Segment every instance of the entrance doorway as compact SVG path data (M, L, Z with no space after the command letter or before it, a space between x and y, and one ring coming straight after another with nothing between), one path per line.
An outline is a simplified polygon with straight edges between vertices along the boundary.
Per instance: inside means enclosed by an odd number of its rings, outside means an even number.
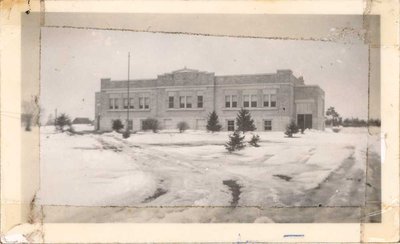
M300 130L311 129L312 127L312 114L298 114L297 117L297 125Z

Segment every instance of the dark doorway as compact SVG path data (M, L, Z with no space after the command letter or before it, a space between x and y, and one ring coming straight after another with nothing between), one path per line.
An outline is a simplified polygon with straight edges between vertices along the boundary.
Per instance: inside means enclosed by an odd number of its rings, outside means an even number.
M297 122L298 128L302 130L307 129L311 129L312 127L312 114L298 114L297 117Z

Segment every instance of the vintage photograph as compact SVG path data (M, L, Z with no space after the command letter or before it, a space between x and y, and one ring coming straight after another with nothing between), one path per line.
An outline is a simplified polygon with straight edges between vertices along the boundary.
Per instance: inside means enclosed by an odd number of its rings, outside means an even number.
M23 124L27 134L36 120L40 125L40 188L33 203L34 213L46 222L61 222L206 223L381 223L381 126L379 81L371 85L370 72L372 63L369 43L365 41L365 33L346 29L337 29L334 25L327 31L333 39L340 35L340 41L322 40L300 40L114 30L42 27L40 47L40 116L36 118L29 111L30 100L26 102ZM354 16L352 24L362 22L362 16Z

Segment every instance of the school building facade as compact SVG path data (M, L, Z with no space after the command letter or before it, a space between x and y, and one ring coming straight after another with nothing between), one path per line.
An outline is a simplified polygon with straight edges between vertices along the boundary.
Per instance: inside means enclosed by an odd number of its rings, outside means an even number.
M154 118L158 120L162 129L176 129L177 123L184 121L188 123L190 129L205 130L209 113L215 110L218 115L223 130L233 131L236 127L235 119L238 112L242 107L250 111L258 130L283 131L288 123L293 119L300 128L311 128L320 130L324 129L325 93L318 85L305 85L303 78L294 76L291 70L279 70L275 73L269 74L253 74L217 76L213 73L184 68L173 72L160 75L155 79L129 80L129 97L128 93L128 80L116 81L109 79L101 79L101 90L95 93L95 125L97 130L104 131L111 131L113 120L120 119L124 125L135 131L141 129L141 122L147 118ZM129 111L129 121L126 120Z

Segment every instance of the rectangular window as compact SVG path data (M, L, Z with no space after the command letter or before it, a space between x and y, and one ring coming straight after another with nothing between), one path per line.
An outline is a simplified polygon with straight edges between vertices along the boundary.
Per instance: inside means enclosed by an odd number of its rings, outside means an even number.
M141 96L143 97L139 97L139 109L149 109L149 105L150 101L149 97Z
M185 103L186 97L184 96L180 96L179 99L180 108L185 108Z
M133 121L132 120L128 120L128 129L131 130L133 129Z
M191 96L180 96L179 99L179 108L192 108L193 106L193 97Z
M168 107L170 108L174 108L174 96L169 96L168 103Z
M139 109L144 109L144 97L139 97Z
M236 108L238 104L238 100L237 95L229 95L225 96L225 107L230 108Z
M271 131L272 129L272 121L270 120L264 120L264 130L267 131Z
M234 131L235 127L234 129L234 120L228 120L227 123L227 130L230 131Z
M114 107L114 100L115 99L111 98L109 100L109 109L113 109Z
M270 106L272 107L276 107L277 101L276 95L272 95L271 93L270 100Z
M199 108L203 108L203 96L197 96L197 107Z
M130 109L134 109L134 98L130 98L129 107Z
M119 102L118 100L120 99L116 98L114 100L114 109L118 109L119 107L118 101Z
M265 107L269 107L269 105L270 95L268 94L264 94L263 97L263 106Z
M187 96L186 99L186 108L192 108L192 96Z
M236 108L237 106L238 101L237 100L237 95L232 95L231 98L231 103L233 108Z
M127 98L123 98L123 108L126 109L128 108L128 99Z
M225 95L225 106L226 108L230 108L231 107L231 103L230 100L231 96L227 95L226 97Z
M251 107L257 107L257 95L251 95Z
M250 99L249 95L244 95L243 98L243 107L249 107L249 99Z

